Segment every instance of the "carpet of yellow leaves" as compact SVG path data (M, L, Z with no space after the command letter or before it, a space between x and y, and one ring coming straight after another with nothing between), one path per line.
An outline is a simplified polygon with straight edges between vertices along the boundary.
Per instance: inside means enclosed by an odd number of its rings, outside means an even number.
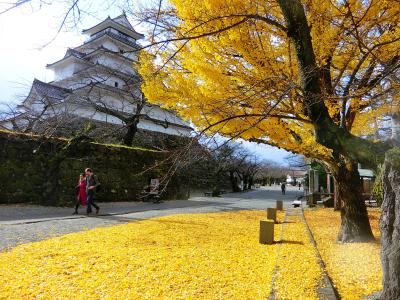
M265 299L271 291L272 276L276 261L279 244L269 245L260 245L258 241L259 227L259 220L266 217L266 213L262 211L240 211L233 212L168 216L121 225L71 234L39 242L21 245L7 252L0 253L0 299L241 299ZM275 237L280 235L280 226L275 226ZM283 212L277 215L281 220Z
M380 237L378 226L380 211L376 209L369 210L369 215L372 229L377 240L375 243L337 243L336 239L340 224L340 212L335 212L331 209L319 209L315 210L306 210L305 215L313 233L317 246L326 265L327 271L343 300L344 299L361 299L365 296L382 289L381 281L382 275L380 260L380 244L378 241Z
M321 279L322 271L317 259L317 255L314 247L311 243L308 234L305 223L303 221L301 216L296 215L294 216L288 216L287 222L284 226L283 234L282 247L279 251L278 264L277 263L278 271L277 278L275 282L275 293L278 299L318 299L316 291Z

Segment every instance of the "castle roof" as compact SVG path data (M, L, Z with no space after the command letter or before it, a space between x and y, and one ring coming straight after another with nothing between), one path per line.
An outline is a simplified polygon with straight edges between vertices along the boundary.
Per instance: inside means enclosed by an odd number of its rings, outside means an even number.
M86 41L81 45L75 48L76 49L81 49L86 46L91 44L95 41L101 38L106 36L110 37L119 42L133 48L139 49L141 47L137 44L127 39L120 35L112 33L113 32L102 31L104 32L100 32L93 37L89 40Z
M50 98L54 100L55 102L59 102L63 100L69 95L73 92L69 89L63 88L58 86L43 82L37 79L34 79L32 87L40 97L45 98Z
M123 14L113 19L109 17L105 19L105 20L94 26L90 28L86 29L83 30L82 33L91 35L91 36L107 28L111 27L121 32L122 32L135 39L140 39L144 37L144 35L134 30L134 29L128 20L125 14Z
M71 48L68 48L64 57L65 58L72 55L73 56L77 57L78 58L82 58L87 55L84 53Z
M86 55L86 54L82 52L80 52L74 49L69 48L63 58L53 63L49 64L46 65L47 68L50 68L55 66L58 64L68 60L69 59L74 58L79 60L86 64L91 62L85 57Z

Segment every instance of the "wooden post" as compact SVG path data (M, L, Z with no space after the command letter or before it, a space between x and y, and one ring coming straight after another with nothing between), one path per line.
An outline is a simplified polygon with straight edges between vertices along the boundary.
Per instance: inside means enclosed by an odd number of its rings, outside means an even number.
M327 193L330 193L328 194L332 193L331 188L331 174L329 173L327 173Z
M277 212L276 208L267 208L267 219L272 220L276 223L276 214L277 216L276 212Z
M283 201L281 200L276 200L276 209L282 211L283 209Z
M259 242L262 244L273 244L274 240L274 221L272 220L260 220L260 229Z

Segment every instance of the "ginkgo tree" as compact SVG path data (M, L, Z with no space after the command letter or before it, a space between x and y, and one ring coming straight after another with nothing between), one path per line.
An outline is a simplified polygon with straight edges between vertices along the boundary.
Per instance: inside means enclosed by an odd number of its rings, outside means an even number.
M152 48L142 53L139 70L144 79L143 92L152 101L173 109L205 132L218 132L223 135L273 145L320 160L329 168L337 182L339 198L343 201L341 229L337 238L341 241L365 241L373 238L362 196L362 184L357 169L357 163L373 168L383 161L385 153L393 147L393 143L373 140L368 136L378 131L385 116L396 113L399 107L400 21L399 5L397 1L323 0L319 1L299 0L252 1L248 0L172 0L156 8L143 10L142 17L154 25Z
M398 100L398 80L396 76L399 66L399 8L389 1L233 1L180 1L176 0L164 9L144 12L148 20L152 12L161 29L161 41L148 52L143 52L139 68L144 80L143 91L150 100L178 111L180 115L190 120L201 130L273 145L320 160L326 164L337 180L340 198L344 201L342 226L339 236L340 241L367 240L372 237L365 206L361 200L361 183L357 170L357 163L374 168L390 145L386 143L376 143L360 137L369 135L377 130L384 116L390 113Z

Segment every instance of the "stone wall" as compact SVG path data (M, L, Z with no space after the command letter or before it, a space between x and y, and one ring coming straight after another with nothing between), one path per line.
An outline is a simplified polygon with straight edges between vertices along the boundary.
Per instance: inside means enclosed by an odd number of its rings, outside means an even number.
M75 200L75 188L80 173L82 173L85 167L91 167L98 176L102 187L96 197L98 201L135 201L142 200L141 193L144 187L149 184L151 178L162 178L170 167L163 162L168 154L151 150L93 143L84 137L74 139L70 141L63 139L37 137L29 135L0 131L0 203L35 203L47 205L71 205ZM162 199L187 199L189 192L188 185L185 174L174 174L162 195Z

